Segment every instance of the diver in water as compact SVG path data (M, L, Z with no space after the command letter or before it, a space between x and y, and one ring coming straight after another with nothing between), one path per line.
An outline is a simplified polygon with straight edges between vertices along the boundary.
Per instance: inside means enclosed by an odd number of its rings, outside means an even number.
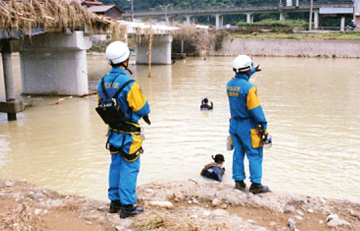
M209 106L209 101L207 97L205 97L201 102L200 109L203 110L212 110L213 108L213 101L212 103L211 101Z
M224 156L221 154L216 154L215 157L213 155L212 158L215 161L204 166L200 174L201 175L207 178L215 180L220 182L222 181L222 177L225 172L225 168L223 167L222 166L225 161Z

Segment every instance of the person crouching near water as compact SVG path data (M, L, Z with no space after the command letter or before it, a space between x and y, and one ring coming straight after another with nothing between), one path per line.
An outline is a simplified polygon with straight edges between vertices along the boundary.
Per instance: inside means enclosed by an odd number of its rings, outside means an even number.
M208 99L206 96L201 102L200 109L203 110L212 110L213 108L213 102L210 102L210 106L209 103Z
M222 177L225 172L225 168L223 167L222 166L225 161L224 156L221 154L216 154L215 157L212 154L212 159L215 161L206 165L205 165L200 174L205 177L211 179L221 182L222 181Z

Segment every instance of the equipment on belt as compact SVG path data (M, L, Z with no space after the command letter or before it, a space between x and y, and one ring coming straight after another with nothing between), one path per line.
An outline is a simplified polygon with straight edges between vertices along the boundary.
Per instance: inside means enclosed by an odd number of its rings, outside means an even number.
M227 138L227 143L226 144L228 152L229 151L233 150L234 146L233 148L233 141L231 136L230 134Z
M258 125L257 126L258 130L260 134L261 138L264 143L264 148L267 149L271 147L272 145L272 135L268 133L265 133L265 129L264 131L263 128L261 124L260 124Z
M101 80L102 90L106 98L107 99L103 102L99 102L98 107L96 109L97 112L106 124L107 124L111 127L117 126L124 123L124 122L128 121L125 114L122 111L116 100L121 91L129 84L132 82L136 82L134 80L130 80L128 81L124 84L119 89L112 98L109 97L106 91L104 83L104 76Z

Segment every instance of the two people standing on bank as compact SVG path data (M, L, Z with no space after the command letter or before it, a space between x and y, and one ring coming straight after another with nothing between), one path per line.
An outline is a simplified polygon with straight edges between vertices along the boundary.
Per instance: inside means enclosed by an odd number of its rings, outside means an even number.
M140 167L140 155L143 151L142 146L143 139L138 121L143 118L147 124L151 124L149 117L150 108L146 98L142 92L138 83L128 76L126 71L132 72L128 68L129 60L131 53L128 47L125 43L118 41L114 41L108 46L105 53L111 67L110 72L101 79L97 88L99 100L99 112L105 123L109 124L106 147L110 150L111 156L111 162L109 172L109 180L108 197L110 200L110 212L115 213L120 212L120 217L124 218L138 214L143 212L143 208L136 205L136 191L137 179Z
M259 66L254 67L253 60L249 56L243 55L238 55L233 62L233 70L236 76L228 82L226 87L230 108L231 117L229 130L233 144L234 149L233 158L233 174L232 178L235 182L235 188L245 192L246 186L244 181L246 177L244 165L244 160L245 154L249 162L249 168L251 185L249 191L255 194L270 192L269 187L261 184L262 176L263 148L264 140L271 143L271 137L268 132L267 127L267 122L257 94L257 89L255 85L249 82L250 77L256 72L261 70Z

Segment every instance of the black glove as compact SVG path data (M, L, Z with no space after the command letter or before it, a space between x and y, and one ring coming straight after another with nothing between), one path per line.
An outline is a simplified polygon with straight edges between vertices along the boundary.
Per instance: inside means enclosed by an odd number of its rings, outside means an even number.
M257 65L255 68L256 73L257 72L261 71L260 65Z
M151 122L148 115L147 115L143 117L143 120L149 125L151 125Z

